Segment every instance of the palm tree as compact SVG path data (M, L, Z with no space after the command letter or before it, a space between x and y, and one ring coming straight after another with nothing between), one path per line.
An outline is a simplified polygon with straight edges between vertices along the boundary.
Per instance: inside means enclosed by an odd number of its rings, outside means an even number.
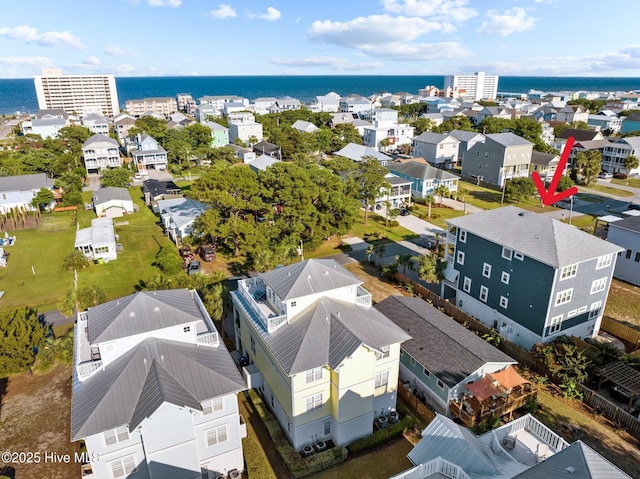
M441 260L437 255L421 255L411 258L417 262L417 273L420 279L428 283L434 283L442 281L444 278L444 271L446 267L446 261Z
M425 197L425 201L427 202L428 206L428 217L430 220L431 216L431 206L434 200L433 196L431 195L429 195Z
M407 269L410 271L415 271L415 267L413 261L414 257L407 255L397 255L395 258L395 263L401 267L402 275L406 276Z
M379 244L374 246L374 251L376 258L377 259L375 260L380 259L384 256L386 249L385 245L383 244Z
M370 263L371 261L371 257L376 253L376 249L374 245L370 243L365 253L367 255L367 259Z
M439 184L434 190L434 194L440 196L440 203L442 206L444 194L445 195L449 195L449 190L447 186L443 184Z

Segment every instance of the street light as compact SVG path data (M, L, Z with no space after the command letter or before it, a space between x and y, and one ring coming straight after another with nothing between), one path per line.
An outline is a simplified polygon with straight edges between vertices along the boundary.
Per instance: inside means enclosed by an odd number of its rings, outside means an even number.
M569 215L568 224L571 225L572 216L572 212L573 206L574 195L571 195L570 198L570 210Z

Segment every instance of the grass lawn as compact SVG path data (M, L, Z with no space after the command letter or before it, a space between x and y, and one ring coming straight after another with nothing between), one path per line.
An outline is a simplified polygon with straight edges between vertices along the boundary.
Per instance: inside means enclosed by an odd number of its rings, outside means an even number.
M629 178L627 179L613 179L612 178L611 183L620 185L627 186L634 188L640 188L640 178Z
M571 225L572 225L593 234L594 229L595 225L595 218L589 215L584 215L576 216L572 216ZM568 212L567 214L567 222L568 220Z
M459 188L468 190L468 194L464 195L467 203L480 208L487 209L494 209L500 207L502 196L502 192L497 190L486 188L469 182L459 181ZM534 197L518 202L511 202L506 196L502 206L512 205L534 212L538 213L549 212L549 207L541 206L540 200ZM458 195L460 200L460 195Z
M380 277L378 268L371 264L355 262L347 265L344 267L364 282L363 287L371 293L373 303L379 302L392 295L404 294L394 283Z
M626 325L635 329L640 330L640 288L625 282L613 279L611 285L610 290L606 304L604 314Z
M443 208L432 205L431 212L431 218L428 218L428 206L420 204L414 203L412 207L412 213L422 219L428 222L438 226L443 229L447 229L446 220L458 217L463 215L463 211L457 210L456 209L443 207Z
M587 191L591 190L615 196L622 197L629 197L634 195L634 193L629 191L609 186L601 185L597 184L593 184L586 187L579 187L587 190Z
M617 466L635 478L640 478L640 471L637 466L640 462L640 442L623 430L615 431L608 420L593 413L589 407L578 401L572 404L558 396L553 396L548 390L544 389L539 392L538 396L540 407L535 415L540 421L562 436L570 443L580 439ZM575 434L567 433L567 425L571 425L579 433Z

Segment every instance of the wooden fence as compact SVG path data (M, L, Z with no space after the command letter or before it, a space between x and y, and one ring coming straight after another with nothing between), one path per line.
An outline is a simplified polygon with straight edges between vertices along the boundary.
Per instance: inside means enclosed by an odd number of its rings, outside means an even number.
M456 306L402 274L396 273L394 279L402 283L412 283L414 287L414 293L419 295L441 311L469 329L476 332L481 336L490 332L490 328L471 316L460 310ZM612 422L621 424L628 432L640 440L640 421L616 405L581 383L577 385L583 395L583 402L599 411ZM558 383L558 378L554 376L542 362L537 360L533 354L514 343L502 338L497 348L521 364L527 367L542 376L546 376L552 381ZM614 323L615 326L621 326L629 330L639 333L618 323ZM405 389L399 386L399 390ZM604 318L602 324L605 324Z
M640 348L640 331L634 329L624 325L606 316L602 320L600 329L605 331L631 344L634 348L634 350Z
M429 424L435 417L435 413L430 409L426 405L401 383L398 383L398 395L416 415L420 419L426 424Z

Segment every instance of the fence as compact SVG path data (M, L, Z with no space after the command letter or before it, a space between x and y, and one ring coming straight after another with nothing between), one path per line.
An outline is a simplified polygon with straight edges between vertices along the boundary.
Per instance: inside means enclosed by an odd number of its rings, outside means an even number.
M400 382L398 385L398 395L416 414L421 420L427 424L431 422L435 417L435 413L422 402Z
M630 328L606 316L602 320L600 329L605 331L631 344L636 349L640 349L640 331Z
M490 332L490 328L471 316L460 310L453 304L445 300L433 292L415 282L402 274L396 272L394 279L401 283L414 283L414 293L433 304L438 309L469 329L476 332L481 336ZM599 411L612 422L621 424L629 433L640 440L640 421L616 405L582 384L578 383L578 387L583 395L583 402ZM554 382L558 383L558 378L553 375L544 364L536 359L533 355L516 344L501 338L498 348L520 364L525 366L542 376L546 376ZM607 328L611 322L616 327L625 328L637 334L636 341L632 343L637 345L640 338L640 333L608 319ZM617 336L618 335L605 329L605 317L600 327ZM399 386L399 391L405 388ZM629 336L632 340L634 336Z

